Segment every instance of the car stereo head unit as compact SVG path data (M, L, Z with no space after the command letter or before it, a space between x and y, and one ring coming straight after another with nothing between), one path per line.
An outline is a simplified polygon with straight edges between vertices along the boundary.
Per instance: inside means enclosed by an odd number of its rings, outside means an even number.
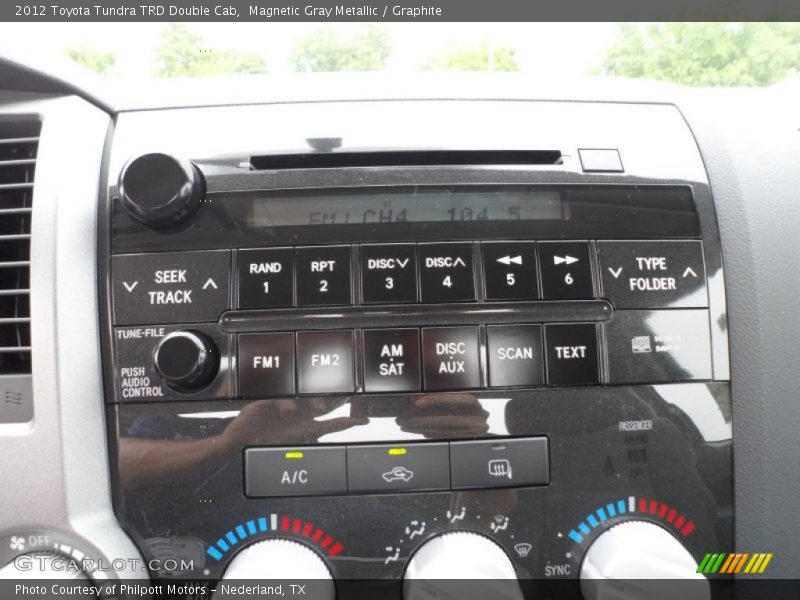
M337 579L400 579L412 577L431 547L457 561L447 535L463 535L456 547L472 547L519 578L572 581L601 564L611 545L594 543L611 531L632 531L658 548L674 545L688 563L731 544L730 401L722 262L711 196L697 151L679 118L656 107L640 119L665 132L666 149L681 153L672 170L660 162L666 150L628 128L627 138L592 134L593 145L546 151L521 148L475 150L371 151L311 135L307 152L236 152L231 135L220 132L221 152L209 154L130 153L144 131L156 135L146 115L122 121L113 149L107 198L102 207L101 267L108 276L100 297L106 307L107 395L117 514L146 557L169 553L194 557L193 568L153 576L234 576L249 551L267 556L270 542L300 542L326 574ZM571 107L580 122L603 107ZM182 112L173 130L189 123Z

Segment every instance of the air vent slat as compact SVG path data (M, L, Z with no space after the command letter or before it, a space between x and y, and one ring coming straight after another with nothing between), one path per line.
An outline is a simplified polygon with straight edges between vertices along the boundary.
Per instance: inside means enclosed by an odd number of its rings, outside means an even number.
M34 179L39 137L40 123L34 120L4 120L0 119L0 374L31 374L30 311L30 254L32 203Z

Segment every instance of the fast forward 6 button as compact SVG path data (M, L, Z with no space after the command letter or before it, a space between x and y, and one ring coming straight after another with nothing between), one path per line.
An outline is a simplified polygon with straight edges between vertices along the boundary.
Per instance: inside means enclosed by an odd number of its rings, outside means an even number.
M542 285L542 295L545 300L590 299L594 298L594 290L590 260L590 250L588 242L539 242L538 247Z

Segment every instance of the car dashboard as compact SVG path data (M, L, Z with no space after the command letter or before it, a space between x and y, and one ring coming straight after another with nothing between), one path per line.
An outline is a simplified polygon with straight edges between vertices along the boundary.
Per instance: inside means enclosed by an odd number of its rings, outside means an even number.
M472 583L452 597L608 598L598 580L671 579L674 567L690 570L702 598L732 593L734 583L766 573L775 578L796 576L800 524L794 514L798 486L794 363L798 203L798 115L775 87L750 93L599 83L544 90L510 77L480 90L470 78L408 87L358 75L346 92L305 82L210 102L173 96L108 103L41 75L40 88L0 90L0 217L4 303L0 420L1 471L0 566L40 552L80 560L84 576L96 582L133 581L149 586L182 581L253 579L312 580L314 597L430 597L430 581L464 579L465 570L500 587ZM737 556L719 574L710 556Z

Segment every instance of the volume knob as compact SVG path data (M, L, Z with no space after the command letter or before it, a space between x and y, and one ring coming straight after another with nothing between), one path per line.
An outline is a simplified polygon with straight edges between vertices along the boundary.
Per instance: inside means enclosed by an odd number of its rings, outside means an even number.
M161 153L150 153L133 158L126 163L119 176L118 189L121 201L126 210L137 220L151 227L163 227L175 224L189 217L196 211L205 192L205 183L199 171L189 161Z
M155 349L153 357L155 369L168 386L179 391L192 391L201 389L211 383L219 371L219 353L215 343L202 333L191 331L175 331L163 337Z

